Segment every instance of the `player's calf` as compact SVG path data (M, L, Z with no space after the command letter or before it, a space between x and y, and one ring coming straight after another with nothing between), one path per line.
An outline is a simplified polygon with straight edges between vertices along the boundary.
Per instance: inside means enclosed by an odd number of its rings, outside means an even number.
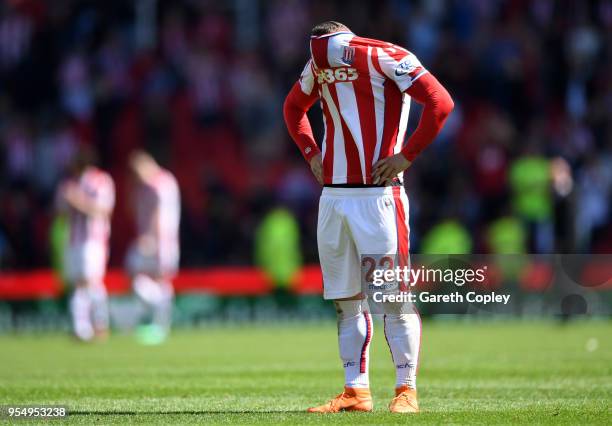
M369 388L369 378L368 374L369 364L369 348L373 333L373 329L371 316L367 309L367 302L364 300L334 300L337 313L339 350L345 373L345 386L349 388Z
M345 388L343 392L327 403L317 407L310 408L308 412L325 413L333 413L341 411L372 411L372 400L369 388L369 378L368 374L369 362L369 348L373 333L372 319L367 309L367 301L360 299L344 299L334 301L337 313L338 327L338 340L341 358L345 373Z

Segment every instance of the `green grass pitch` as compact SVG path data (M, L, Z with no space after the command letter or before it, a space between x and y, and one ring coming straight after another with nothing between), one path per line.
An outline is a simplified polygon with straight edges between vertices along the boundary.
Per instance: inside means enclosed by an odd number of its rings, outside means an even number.
M550 322L496 322L492 323L437 321L425 322L418 384L422 414L408 416L388 414L387 405L393 393L394 373L380 324L376 324L371 353L371 378L375 409L374 413L344 413L332 415L310 415L303 412L308 405L326 401L341 389L343 376L337 355L335 324L233 327L218 326L188 331L176 331L165 345L155 347L141 347L128 335L113 336L107 344L81 345L62 335L0 335L0 404L63 404L72 412L67 421L71 423L260 424L427 424L453 423L488 424L497 423L612 424L610 405L612 398L612 323L605 321L579 322L562 325Z

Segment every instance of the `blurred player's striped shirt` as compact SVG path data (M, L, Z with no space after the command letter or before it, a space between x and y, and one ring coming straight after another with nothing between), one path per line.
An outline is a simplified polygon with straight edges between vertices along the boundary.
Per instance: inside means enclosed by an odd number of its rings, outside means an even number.
M427 72L412 53L391 43L359 37L350 32L339 32L311 38L311 57L300 76L300 86L303 93L309 96L320 98L323 112L325 131L322 147L324 178L325 184L372 184L372 166L379 160L401 151L407 128L410 98L405 92L413 82Z
M178 238L180 215L180 197L178 184L174 176L167 170L160 169L153 179L150 184L143 184L139 185L136 195L136 212L138 232L139 235L149 235L155 237L157 245L160 250L178 245Z
M103 244L106 248L110 234L110 215L88 215L74 208L69 208L70 237L69 242L71 247L80 247L88 243ZM115 201L115 189L113 181L109 174L95 167L88 167L81 175L77 182L80 187L93 201L98 206L103 209L113 209Z

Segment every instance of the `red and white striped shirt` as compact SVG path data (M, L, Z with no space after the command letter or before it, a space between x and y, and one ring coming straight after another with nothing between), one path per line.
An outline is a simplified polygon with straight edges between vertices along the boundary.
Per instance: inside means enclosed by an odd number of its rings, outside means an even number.
M138 186L136 193L136 212L138 232L140 236L148 235L154 238L158 248L163 249L178 246L180 214L180 197L178 184L174 176L167 170L160 169L158 173L147 184L143 183Z
M323 112L325 131L322 146L324 184L364 183L372 184L372 166L380 159L399 153L402 149L407 127L411 97L405 92L417 80L427 72L415 56L405 49L391 43L359 37L350 32L339 32L311 38L311 57L300 76L299 85L303 94L314 100L320 99ZM303 153L306 158L315 153L312 146L304 146Z
M101 244L107 246L110 235L110 220L111 214L87 214L73 207L68 206L67 208L69 219L69 230L70 234L69 243L71 247L78 247L90 243ZM114 207L115 201L115 187L111 176L107 173L95 167L87 167L80 176L76 183L99 209L111 212Z

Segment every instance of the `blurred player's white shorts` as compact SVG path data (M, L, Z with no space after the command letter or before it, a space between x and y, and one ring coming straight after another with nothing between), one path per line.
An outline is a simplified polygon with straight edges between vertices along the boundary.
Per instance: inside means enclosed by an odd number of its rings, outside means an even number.
M73 284L79 281L85 281L97 283L102 281L105 274L108 257L108 251L107 246L103 243L91 242L68 247L66 252L65 261L65 272L67 280Z
M320 198L317 237L320 262L322 268L325 299L335 299L351 297L361 292L362 256L377 255L408 256L409 242L409 202L403 187L349 188L339 188L325 187Z
M126 266L131 275L141 273L156 277L172 278L176 275L179 263L179 251L178 244L172 244L166 245L147 253L143 252L137 244L133 244L129 249L126 261Z

